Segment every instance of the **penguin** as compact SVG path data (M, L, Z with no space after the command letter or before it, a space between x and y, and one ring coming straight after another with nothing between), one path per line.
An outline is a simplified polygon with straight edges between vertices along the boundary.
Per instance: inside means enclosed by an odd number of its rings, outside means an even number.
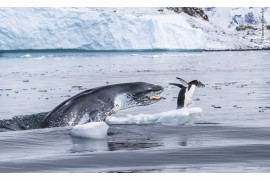
M182 83L180 84L174 83L170 83L168 84L176 86L182 89L179 92L177 102L177 109L185 108L189 106L191 103L191 99L194 93L196 87L205 87L205 85L199 81L197 80L190 81L188 84L185 80L184 80L178 77L175 77Z

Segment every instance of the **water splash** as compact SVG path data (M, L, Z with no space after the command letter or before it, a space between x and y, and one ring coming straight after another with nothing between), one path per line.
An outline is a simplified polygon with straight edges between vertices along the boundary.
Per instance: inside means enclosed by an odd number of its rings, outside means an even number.
M0 132L5 131L14 130L12 131L21 130L35 129L40 128L40 124L45 117L48 113L49 112L42 112L40 113L28 115L24 115L16 116L11 119L0 120Z

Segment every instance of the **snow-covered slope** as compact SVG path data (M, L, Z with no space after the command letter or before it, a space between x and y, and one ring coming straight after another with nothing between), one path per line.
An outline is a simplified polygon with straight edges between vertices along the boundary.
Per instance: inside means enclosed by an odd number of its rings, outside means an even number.
M250 8L244 7L238 8L218 7L216 8L212 7L214 8L205 8L205 12L211 20L211 22L225 29L235 30L235 26L236 27L240 25L246 25L261 26L262 18L262 9L264 12L264 24L266 24L270 22L270 8L258 8L248 7Z
M73 49L96 50L132 50L171 49L175 50L184 49L206 49L203 33L201 29L192 28L186 21L184 17L176 14L156 15L146 15L136 16L132 14L125 14L120 15L116 13L96 10L85 8L0 8L0 50L36 49Z
M189 18L189 23L194 27L202 29L206 37L207 41L207 49L215 50L234 49L255 49L270 48L270 8L247 8L243 7L239 8L227 8L223 7L219 8L204 8L205 13L209 16L209 24L193 18ZM264 12L264 17L263 21L264 25L264 29L262 31L262 9Z

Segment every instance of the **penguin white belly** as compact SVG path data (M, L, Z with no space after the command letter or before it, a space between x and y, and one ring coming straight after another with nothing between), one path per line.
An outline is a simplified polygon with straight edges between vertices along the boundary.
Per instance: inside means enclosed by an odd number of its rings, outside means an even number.
M188 107L191 103L192 97L194 93L196 86L195 85L191 85L190 89L188 91L188 87L186 90L185 96L184 107Z

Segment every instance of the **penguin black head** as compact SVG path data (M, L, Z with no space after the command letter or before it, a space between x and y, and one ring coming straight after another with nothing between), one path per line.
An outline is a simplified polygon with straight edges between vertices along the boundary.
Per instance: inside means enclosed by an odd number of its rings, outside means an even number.
M190 86L194 85L200 87L205 87L205 85L199 81L197 80L190 81L188 84L185 80L184 80L178 77L175 78L179 80L180 80L181 84L173 83L169 83L170 85L174 85L179 87L180 88L187 87L185 88L190 88Z
M200 86L205 87L205 85L204 84L197 80L194 80L192 81L187 84L192 85L194 84L195 86L202 87Z

